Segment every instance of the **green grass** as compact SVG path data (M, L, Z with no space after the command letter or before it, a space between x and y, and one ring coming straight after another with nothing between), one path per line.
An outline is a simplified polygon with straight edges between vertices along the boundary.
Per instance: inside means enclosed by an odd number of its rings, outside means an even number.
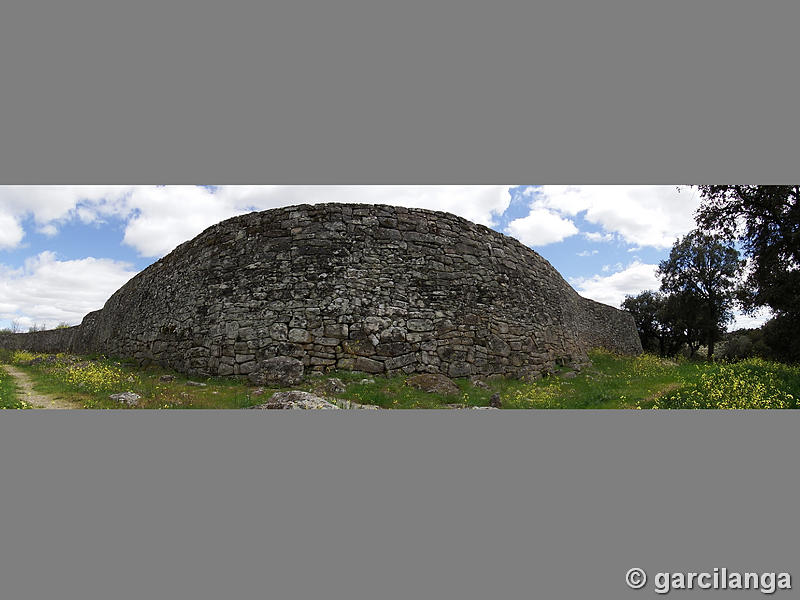
M142 396L136 408L160 409L183 408L242 408L263 402L266 397L251 394L255 389L234 379L220 378L193 379L172 371L156 367L139 368L131 361L116 360L99 356L74 357L65 355L49 355L15 351L0 350L0 362L12 363L31 377L36 391L78 403L81 407L96 409L122 409L133 408L109 398L109 394L132 391ZM37 357L44 360L38 364L28 366L26 362ZM160 381L161 375L172 375L175 379L169 382ZM188 381L204 383L203 387L188 385Z
M674 361L647 354L636 357L623 357L603 351L595 351L589 354L593 364L574 379L548 378L526 388L515 390L510 398L504 400L504 406L518 408L591 408L722 409L797 408L796 398L800 397L800 368L757 359L750 359L736 363L718 363Z
M476 386L467 379L456 379L460 393L447 396L423 392L407 385L405 376L382 377L342 371L307 377L303 383L294 387L333 399L380 406L389 409L417 409L488 406L492 394L498 393L504 409L737 408L796 408L800 390L800 368L754 359L729 364L664 360L652 355L626 357L599 350L589 354L593 364L571 378L563 377L565 370L532 383L506 378L483 378L484 386ZM12 362L32 376L37 391L74 401L86 408L130 408L108 398L111 393L133 391L142 397L137 408L161 409L222 408L243 408L265 402L277 388L263 388L260 393L245 380L233 378L190 379L207 385L200 387L190 385L186 376L154 366L139 368L133 362L102 357L79 357L38 355L0 350L0 361ZM0 406L18 407L11 379L0 374ZM336 394L327 392L326 380L336 377L347 385L346 391ZM23 363L39 356L38 364L27 366ZM166 373L175 379L167 382L159 380Z
M797 401L800 396L800 368L755 358L735 363L719 363L705 366L693 365L694 369L683 381L683 385L671 393L666 394L655 403L655 408L704 409L715 408L740 409L796 409L798 405Z
M0 409L28 409L32 407L26 403L17 399L17 392L16 385L13 379L3 369L0 365Z
M565 379L559 376L545 378L532 385L516 387L502 402L510 408L550 408L565 409L650 408L660 396L681 386L685 375L689 372L687 365L645 354L638 357L621 356L598 350L589 354L593 364L585 369L572 379Z

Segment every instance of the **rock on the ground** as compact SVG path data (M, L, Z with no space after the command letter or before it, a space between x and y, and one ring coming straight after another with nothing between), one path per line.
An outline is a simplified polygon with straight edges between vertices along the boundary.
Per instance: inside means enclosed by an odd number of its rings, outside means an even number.
M357 409L379 410L382 408L376 405L364 404L355 403L349 400L336 399L335 404L341 409Z
M324 381L324 387L327 393L334 394L344 393L346 390L346 386L342 380L338 378L331 378Z
M207 387L207 384L193 381L188 381L187 380L186 385L190 386L201 387Z
M253 409L339 409L340 407L324 398L315 395L308 392L292 390L294 391L277 392L270 397L268 401L262 404L251 407Z
M541 379L545 374L539 371L529 370L525 370L520 376L521 380L526 383L532 383L537 381Z
M565 379L570 379L575 378L577 374L573 371L568 371L561 374L561 377Z
M440 374L421 374L407 378L406 385L410 386L428 393L434 393L446 395L460 394L460 388L449 378Z
M473 377L470 381L473 386L483 389L489 389L489 387L487 383L478 377Z
M118 402L127 404L130 406L134 406L138 405L139 400L141 396L133 392L129 392L119 393L110 395L109 398Z
M490 399L489 406L493 408L501 408L502 404L499 393L496 393L492 395Z
M261 361L257 368L252 372L248 376L251 382L257 385L267 385L290 386L298 384L302 381L304 370L303 362L293 358L283 356L279 356Z
M171 375L162 375L159 379L160 381L165 382L170 382L175 380L175 376Z

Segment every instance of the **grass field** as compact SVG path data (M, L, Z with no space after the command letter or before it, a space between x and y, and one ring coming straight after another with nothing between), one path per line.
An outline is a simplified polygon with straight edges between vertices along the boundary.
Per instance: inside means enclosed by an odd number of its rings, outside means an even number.
M562 372L533 383L504 378L485 378L481 387L466 379L455 380L461 392L448 396L423 392L405 385L405 376L375 377L353 372L332 372L322 376L311 376L294 388L314 392L330 398L397 409L415 409L487 406L492 395L498 393L504 409L706 408L796 408L800 390L800 367L754 359L733 363L712 363L665 360L655 356L623 357L599 350L590 354L593 365L568 378ZM231 378L190 379L183 375L156 367L138 368L133 363L101 357L50 356L18 351L0 351L0 360L14 364L31 376L38 392L76 401L85 408L131 408L108 398L113 393L132 391L142 396L137 408L159 409L194 408L243 408L265 402L277 388L255 388L244 381ZM3 372L0 376L0 406L16 408L12 384ZM336 377L346 384L346 391L339 393L326 392L326 380ZM164 375L175 377L170 381L162 381Z

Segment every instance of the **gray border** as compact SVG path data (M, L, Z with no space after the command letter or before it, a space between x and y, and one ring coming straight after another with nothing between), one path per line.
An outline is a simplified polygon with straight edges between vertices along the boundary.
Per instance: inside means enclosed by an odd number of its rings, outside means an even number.
M727 569L781 572L797 569L798 519L797 416L783 413L535 412L473 413L448 411L380 413L164 412L118 413L21 412L0 417L0 454L2 462L0 577L4 597L17 599L266 598L404 599L565 598L641 598L655 595L627 589L625 571L638 566L649 572ZM701 597L754 597L755 593L705 591Z
M289 3L152 1L114 6L94 0L56 3L49 7L7 9L0 20L1 85L0 178L1 183L381 184L658 183L795 183L797 175L798 89L795 24L800 16L797 2L752 3L684 0L645 3L635 0L550 2L408 2L377 5L366 0Z
M720 2L643 4L629 1L526 6L394 3L388 10L363 3L317 3L270 9L235 2L215 7L185 3L129 3L120 9L89 2L5 9L0 22L0 183L49 183L795 183L797 162L796 3L743 6ZM798 553L796 414L513 413L252 414L233 413L0 414L0 590L8 598L349 598L630 598L648 596L624 588L627 568L792 570Z

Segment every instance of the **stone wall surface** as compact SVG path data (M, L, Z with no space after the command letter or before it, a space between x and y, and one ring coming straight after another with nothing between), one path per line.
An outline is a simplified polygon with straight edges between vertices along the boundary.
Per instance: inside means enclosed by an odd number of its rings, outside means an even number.
M6 334L0 334L0 347L18 350L28 350L36 352L49 353L56 353L72 349L74 337L81 326L75 326L73 327L28 333Z
M588 349L598 346L625 353L642 352L631 314L580 297L545 259L516 240L448 213L380 205L321 204L296 206L241 215L214 225L135 276L109 299L102 310L88 314L80 326L62 330L2 336L0 345L50 352L61 350L131 357L195 375L248 375L257 372L262 361L279 355L301 360L307 370L345 369L376 373L440 372L452 376L505 374L511 376L535 375L560 363L585 363Z

